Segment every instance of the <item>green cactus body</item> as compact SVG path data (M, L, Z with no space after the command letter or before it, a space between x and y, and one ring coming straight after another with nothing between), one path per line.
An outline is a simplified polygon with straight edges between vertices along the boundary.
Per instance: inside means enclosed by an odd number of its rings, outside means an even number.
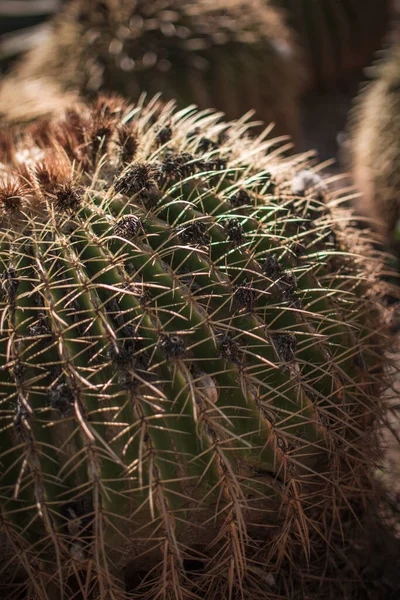
M361 194L358 203L359 211L371 220L376 229L383 235L388 245L399 252L400 246L398 232L398 223L400 216L400 184L399 171L400 163L399 146L400 122L399 118L400 104L399 83L400 47L398 43L385 53L385 57L380 59L370 70L371 79L361 90L350 115L348 126L349 137L347 159L350 165L354 181Z
M0 428L1 598L11 598L25 588L25 598L190 598L310 598L316 582L336 581L341 555L357 534L358 522L372 496L372 474L378 449L375 430L382 407L378 396L384 385L382 350L386 343L376 282L380 261L350 224L350 215L328 194L318 176L307 170L307 157L283 160L267 140L247 138L245 120L224 124L217 114L151 103L127 107L122 100L100 98L92 108L76 107L59 118L1 137L6 161L0 172L2 297L1 312ZM323 597L336 597L338 587L332 583Z
M126 97L137 100L144 91L151 96L161 92L166 99L176 99L182 108L193 102L202 109L213 107L224 112L230 118L237 118L249 110L256 110L256 117L267 124L275 122L277 135L289 134L296 140L299 127L297 101L303 78L303 72L291 34L285 25L279 12L263 0L220 0L216 3L209 0L136 0L108 0L104 1L74 0L55 19L48 38L30 52L0 88L0 109L9 121L25 120L39 112L44 113L58 110L54 99L42 106L40 98L49 95L54 87L62 91L90 95L101 89L122 94ZM33 103L32 80L46 87Z
M362 69L369 64L375 51L381 47L383 37L387 28L390 10L390 0L275 0L276 5L286 9L289 23L299 35L299 40L305 50L311 74L309 81L314 87L325 88L330 88L334 85L343 84L355 74L359 74Z

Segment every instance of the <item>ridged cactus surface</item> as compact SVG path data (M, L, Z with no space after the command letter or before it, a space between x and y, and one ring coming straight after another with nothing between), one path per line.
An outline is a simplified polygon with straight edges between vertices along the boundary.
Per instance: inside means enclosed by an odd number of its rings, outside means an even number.
M388 245L400 252L400 139L400 43L396 44L370 70L371 79L360 92L349 119L349 133L348 156L354 181L360 192L359 207L361 212L370 219L384 237Z
M286 10L289 23L299 35L299 39L306 52L307 60L311 75L308 81L321 89L343 84L370 63L375 51L380 48L388 23L390 11L390 0L273 0L276 5Z
M135 100L145 91L151 96L160 92L168 99L177 99L181 108L193 102L202 109L213 107L224 112L230 118L237 118L249 110L256 110L257 117L267 124L275 122L277 134L289 134L296 139L299 129L297 100L302 83L303 71L292 36L278 10L272 7L269 0L125 0L72 0L56 18L49 37L27 55L11 77L0 86L0 110L10 122L30 118L30 112L49 111L50 104L41 107L39 101L48 90L38 94L36 106L28 85L31 80L72 92L91 95L101 89L120 93ZM55 112L58 106L53 102Z
M101 98L90 108L76 106L55 120L36 123L23 131L2 133L0 262L2 271L0 405L1 598L46 599L163 598L167 599L288 598L341 597L339 571L347 585L354 577L341 560L356 539L366 506L374 501L372 475L378 452L375 430L383 406L378 396L385 383L382 355L387 343L377 281L380 264L336 197L331 197L304 156L285 161L266 140L248 138L245 120L225 123L211 111L180 110L154 102L128 107L119 98Z

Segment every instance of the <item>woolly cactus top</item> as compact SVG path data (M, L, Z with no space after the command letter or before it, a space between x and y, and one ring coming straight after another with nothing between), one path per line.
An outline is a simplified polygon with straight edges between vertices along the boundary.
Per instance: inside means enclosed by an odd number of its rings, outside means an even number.
M336 197L331 196L304 156L285 160L268 140L247 138L245 120L225 124L212 111L180 110L155 101L130 107L118 98L99 98L92 107L76 106L59 118L2 135L0 260L2 268L0 403L0 497L3 535L13 552L6 562L3 590L15 589L28 576L28 598L82 592L82 598L106 598L106 590L151 598L225 598L302 596L315 579L325 579L327 554L335 556L329 571L334 576L343 526L349 541L354 524L353 509L360 517L371 492L371 474L376 455L375 424L382 408L377 396L385 383L381 361L386 339L377 281L381 264ZM268 567L269 579L261 578L259 566Z

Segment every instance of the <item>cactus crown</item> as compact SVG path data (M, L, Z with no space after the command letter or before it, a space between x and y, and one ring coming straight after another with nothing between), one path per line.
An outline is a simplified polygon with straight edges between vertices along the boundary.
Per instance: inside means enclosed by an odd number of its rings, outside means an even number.
M91 108L75 107L59 119L36 124L22 132L2 134L0 261L2 265L0 483L3 545L2 583L7 594L29 579L28 598L63 597L98 598L229 598L301 596L328 572L334 573L343 549L343 531L350 544L355 512L360 518L369 497L376 450L375 427L381 408L376 396L385 381L380 361L385 338L376 283L380 263L337 199L329 196L319 176L309 170L306 156L284 161L267 140L247 138L245 120L226 124L211 111L181 110L153 101L131 107L118 98L100 98Z

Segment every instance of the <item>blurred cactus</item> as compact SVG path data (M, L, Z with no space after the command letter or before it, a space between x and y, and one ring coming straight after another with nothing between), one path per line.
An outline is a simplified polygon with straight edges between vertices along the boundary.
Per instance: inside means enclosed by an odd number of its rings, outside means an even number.
M385 57L379 59L369 71L371 79L361 90L350 116L348 129L349 135L347 153L354 181L361 194L358 204L361 213L371 219L376 228L384 237L388 245L399 253L400 249L400 44L398 43L385 53Z
M256 117L267 123L276 122L276 134L289 134L296 140L299 128L297 100L303 80L303 72L291 34L285 25L278 10L263 0L167 0L74 0L59 14L46 41L29 53L14 73L0 88L0 110L10 122L31 117L26 104L21 108L27 80L33 80L81 94L92 94L100 90L117 91L127 97L137 100L144 91L151 96L161 91L165 99L176 98L181 107L193 102L201 108L218 108L230 118L238 118L248 110L256 109Z
M268 141L247 137L245 119L225 124L216 114L160 105L156 100L130 107L118 98L99 98L91 109L80 106L67 110L64 116L0 135L3 164L0 173L1 228L0 257L2 268L0 413L1 597L89 599L122 598L163 599L324 598L350 597L343 558L359 535L364 512L375 499L372 475L379 450L375 431L383 406L378 395L384 388L385 313L379 301L385 290L378 280L382 258L374 254L364 234L352 228L351 216L329 192L304 155L283 160Z

